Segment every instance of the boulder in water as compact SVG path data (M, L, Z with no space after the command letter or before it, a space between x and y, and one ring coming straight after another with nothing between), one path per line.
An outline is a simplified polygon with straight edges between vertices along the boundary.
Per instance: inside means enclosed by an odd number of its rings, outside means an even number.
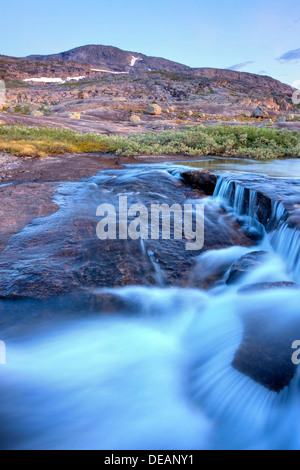
M299 285L292 282L283 281L281 282L265 282L254 284L244 286L240 289L239 290L240 293L247 293L253 291L265 291L271 289L282 289L289 288L300 289Z
M229 285L234 284L241 280L241 278L249 273L259 266L263 265L265 259L269 252L260 251L256 251L258 252L253 252L249 253L242 257L235 263L231 267L228 278L226 282Z
M291 296L279 296L276 290L270 294L266 292L259 293L260 298L256 298L256 305L248 312L241 315L243 327L243 335L241 343L235 354L232 365L235 369L271 391L278 393L290 384L296 373L297 365L293 363L292 357L293 353L292 344L299 339L300 323L299 318L293 314L295 307L295 297L291 300L293 312L289 311L289 306L287 301ZM267 295L272 295L267 301L274 305L272 309L266 310L265 305L266 305ZM251 299L250 305L253 299L250 291Z

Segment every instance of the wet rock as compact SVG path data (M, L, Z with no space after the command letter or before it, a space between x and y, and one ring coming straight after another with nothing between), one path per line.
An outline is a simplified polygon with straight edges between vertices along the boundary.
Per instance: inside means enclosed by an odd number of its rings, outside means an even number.
M268 256L268 252L260 251L254 252L249 253L242 257L235 263L231 267L228 278L226 282L229 285L234 284L240 281L242 277L248 274L256 268L263 265L266 257Z
M299 285L292 282L283 281L281 282L265 282L254 284L244 286L238 290L241 293L247 293L253 291L253 292L260 291L265 291L271 289L285 289L287 288L300 289Z
M212 207L206 211L205 243L203 249L196 251L187 251L185 237L181 240L153 240L98 240L96 230L99 219L95 216L99 204L109 202L117 207L120 192L133 193L128 199L129 205L138 201L148 206L153 203L185 204L187 199L199 199L198 192L174 177L149 169L148 173L137 171L137 175L125 177L126 170L121 170L114 175L100 176L99 186L96 180L78 184L78 191L73 184L57 190L64 201L63 207L50 217L38 220L13 237L0 258L0 298L32 298L41 299L102 287L118 287L134 285L153 286L153 285L191 287L189 275L194 265L195 256L202 251L230 246L252 246L253 242L245 233L239 224L226 215L221 209ZM90 184L94 183L93 191Z
M299 339L300 323L298 319L294 317L285 319L283 310L280 315L259 311L259 306L257 311L249 315L242 315L242 323L244 328L242 341L239 348L235 354L232 365L236 370L252 379L269 390L275 392L279 392L289 385L295 374L297 366L292 361L292 345L295 340Z
M11 237L22 230L27 224L40 217L45 217L57 211L59 207L52 202L53 196L55 190L52 185L39 183L37 184L24 184L16 186L4 186L0 188L0 196L1 200L0 213L1 224L0 227L0 252L4 249Z
M202 190L207 195L213 195L217 182L218 177L212 173L206 170L198 171L189 171L182 174L182 177L186 183L190 184L193 187Z
M287 119L286 118L281 116L282 117L279 117L277 121L278 123L282 123L286 122Z

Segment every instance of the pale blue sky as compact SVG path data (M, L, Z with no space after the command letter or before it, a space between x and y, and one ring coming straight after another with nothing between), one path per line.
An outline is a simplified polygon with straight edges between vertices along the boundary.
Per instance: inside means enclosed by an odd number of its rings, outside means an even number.
M1 24L0 54L23 56L31 54L46 54L64 51L81 45L92 44L112 45L124 49L167 58L195 67L215 67L226 68L231 67L248 72L268 74L290 84L300 78L300 0L289 0L285 2L277 0L252 0L246 3L235 0L104 0L43 0L10 0L1 6Z

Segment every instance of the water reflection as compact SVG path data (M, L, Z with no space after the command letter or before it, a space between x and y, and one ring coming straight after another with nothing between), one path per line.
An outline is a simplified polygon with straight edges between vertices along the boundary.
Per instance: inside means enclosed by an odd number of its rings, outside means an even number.
M243 173L267 175L267 176L277 178L289 178L296 179L300 178L300 159L280 159L269 161L259 161L243 159L230 159L219 157L209 157L196 161L184 161L176 163L179 165L188 166L192 168L200 168L218 171L224 170L236 173Z

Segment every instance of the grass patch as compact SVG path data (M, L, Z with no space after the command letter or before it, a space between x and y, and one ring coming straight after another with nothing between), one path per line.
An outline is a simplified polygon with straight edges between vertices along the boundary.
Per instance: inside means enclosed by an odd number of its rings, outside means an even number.
M23 88L28 88L30 85L28 83L16 80L14 80L6 79L5 82L6 89Z
M250 127L252 126L236 127L220 125L208 127L196 126L176 131L167 131L160 133L149 132L144 134L136 134L126 137L89 134L83 135L69 130L61 129L35 128L12 126L0 126L0 151L19 156L32 157L37 157L70 153L111 153L125 156L146 155L179 155L190 156L213 155L251 158L266 160L280 157L285 158L300 157L300 134L296 131L291 131L284 129Z
M30 115L30 107L28 106L14 106L16 107L12 108L13 112L17 114L28 115Z
M78 133L64 129L34 128L18 126L0 126L0 152L3 152L18 156L27 157L44 157L52 155L58 155L68 153L115 153L119 147L118 138L91 134L82 135Z

